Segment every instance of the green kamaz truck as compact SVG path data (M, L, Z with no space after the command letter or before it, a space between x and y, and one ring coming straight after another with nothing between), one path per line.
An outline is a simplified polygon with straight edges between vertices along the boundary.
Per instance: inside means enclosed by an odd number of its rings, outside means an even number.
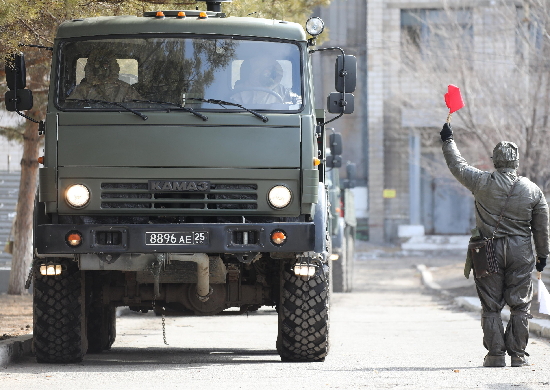
M40 127L45 143L34 216L34 258L32 272L34 300L34 348L38 362L65 363L81 361L86 352L97 353L110 348L116 337L115 308L124 305L137 312L173 310L183 315L215 315L233 307L244 313L266 305L275 307L279 316L277 349L283 361L323 361L328 353L330 272L329 261L328 203L325 179L325 110L338 116L353 112L353 90L355 86L355 57L336 52L336 92L329 94L326 107L315 109L311 57L317 54L314 37L324 29L321 19L311 18L306 25L310 39L298 23L252 17L226 17L218 2L207 2L207 10L146 12L142 17L124 16L75 19L60 24L54 44L47 115ZM6 69L9 90L6 94L6 108L19 112L32 107L32 91L25 89L25 67L23 55L13 55Z

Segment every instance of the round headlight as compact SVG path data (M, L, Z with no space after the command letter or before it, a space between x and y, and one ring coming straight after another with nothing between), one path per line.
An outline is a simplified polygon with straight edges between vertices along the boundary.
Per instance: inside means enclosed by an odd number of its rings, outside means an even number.
M311 17L306 23L306 30L310 35L315 36L316 36L322 33L324 29L324 23L321 18L317 17Z
M285 186L281 185L277 185L270 190L268 196L268 200L271 206L275 208L279 208L280 209L288 206L292 198L292 194L290 190Z
M87 187L78 183L77 185L73 185L68 188L65 195L67 203L74 208L81 208L85 206L88 202L90 198L90 193Z

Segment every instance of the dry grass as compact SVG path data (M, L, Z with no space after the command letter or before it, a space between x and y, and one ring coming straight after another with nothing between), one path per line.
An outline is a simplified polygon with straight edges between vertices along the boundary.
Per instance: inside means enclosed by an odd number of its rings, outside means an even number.
M0 294L0 340L16 336L32 333L33 318L32 307L32 295L28 294L24 295L14 295Z

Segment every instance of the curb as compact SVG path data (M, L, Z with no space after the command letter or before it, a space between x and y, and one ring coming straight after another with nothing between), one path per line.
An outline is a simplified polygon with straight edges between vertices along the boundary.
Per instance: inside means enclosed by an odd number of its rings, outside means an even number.
M440 293L446 296L451 296L437 284L434 281L431 272L427 269L425 265L421 264L416 266L417 270L421 273L422 279L422 283L429 289ZM550 320L533 318L529 320L529 330L536 335L547 338L550 338ZM452 300L458 305L469 311L480 313L482 308L478 297L466 297L462 296L460 297L456 297ZM510 317L510 309L504 308L501 313L502 321L509 321Z
M33 334L28 335L20 336L15 337L5 340L0 341L0 367L6 367L15 360L21 357L30 356L32 352L32 346Z

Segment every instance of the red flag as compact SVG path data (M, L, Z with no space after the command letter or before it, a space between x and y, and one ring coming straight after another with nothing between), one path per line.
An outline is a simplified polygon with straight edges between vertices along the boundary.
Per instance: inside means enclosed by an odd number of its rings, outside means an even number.
M449 114L451 114L465 106L461 95L460 90L457 86L453 85L448 85L448 92L444 96L446 104L449 109Z

